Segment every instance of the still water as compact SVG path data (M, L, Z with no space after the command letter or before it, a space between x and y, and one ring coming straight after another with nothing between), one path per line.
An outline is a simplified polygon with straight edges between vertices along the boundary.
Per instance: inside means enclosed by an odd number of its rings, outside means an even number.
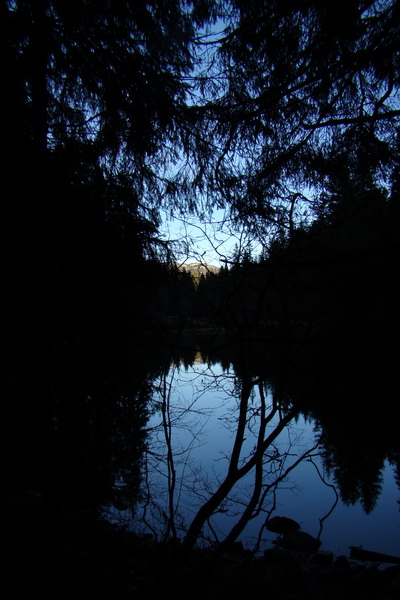
M161 536L172 523L179 537L183 536L186 529L199 508L209 497L226 474L237 426L238 404L235 372L225 365L204 363L199 355L192 365L173 364L167 375L157 380L154 398L154 412L148 424L149 434L149 451L146 457L143 501L139 514L142 531L152 530ZM325 472L316 439L313 422L301 416L291 422L267 450L264 471L265 484L271 486L263 504L262 512L251 520L239 537L245 546L253 549L258 539L260 551L270 546L276 536L261 527L268 515L283 515L300 522L302 530L321 538L321 550L330 550L336 555L349 554L348 546L360 546L365 549L395 555L400 555L400 533L399 492L391 465L385 463L382 488L376 507L370 514L366 514L360 503L348 506L342 503L334 481ZM205 542L223 539L244 509L252 490L254 476L250 473L237 484L230 495L204 529ZM252 454L256 440L259 399L255 388L250 404L245 443L241 452L241 459L244 463ZM273 420L268 426L272 431L276 424Z

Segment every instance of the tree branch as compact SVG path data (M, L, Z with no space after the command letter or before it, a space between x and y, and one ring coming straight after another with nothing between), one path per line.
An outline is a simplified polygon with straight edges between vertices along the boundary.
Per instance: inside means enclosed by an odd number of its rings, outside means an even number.
M374 122L378 120L390 119L400 116L400 110L387 111L387 112L370 115L359 116L359 117L335 119L336 118L329 119L316 124L308 125L310 124L305 124L302 126L306 129L313 130L320 128L327 127L333 127L339 125L348 125L360 123L370 122Z

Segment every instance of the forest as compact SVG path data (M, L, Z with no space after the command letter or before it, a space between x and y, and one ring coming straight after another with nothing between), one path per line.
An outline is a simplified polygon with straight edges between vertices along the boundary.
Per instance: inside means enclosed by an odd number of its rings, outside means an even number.
M279 397L272 409L281 415L310 414L318 424L327 469L333 473L344 502L361 501L366 511L372 510L378 498L383 460L393 465L400 486L400 451L396 413L398 379L400 239L400 3L396 0L269 0L1 0L2 100L1 337L3 346L1 372L5 442L6 549L13 588L36 598L85 596L92 591L100 598L144 597L151 588L136 575L126 588L117 590L117 580L126 583L125 563L136 574L139 551L118 531L113 538L101 515L103 506L135 507L139 499L154 379L169 368L172 347L205 344L236 366L242 405L247 407L252 389L267 380ZM228 256L213 242L221 266L197 278L180 268L191 252L202 256L191 237L172 240L162 233L165 216L205 223L214 210L224 214L218 225L236 244ZM182 544L190 554L201 534L192 523ZM163 592L160 597L179 598L186 594L178 588ZM103 558L104 535L117 559ZM230 589L210 597L235 597ZM150 559L146 553L146 574L151 578ZM158 548L158 569L166 558ZM262 462L263 442L256 454ZM162 582L171 578L166 566Z

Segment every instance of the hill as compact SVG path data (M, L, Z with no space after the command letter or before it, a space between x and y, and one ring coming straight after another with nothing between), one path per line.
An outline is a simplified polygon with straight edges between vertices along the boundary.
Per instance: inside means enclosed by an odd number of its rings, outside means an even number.
M215 266L204 263L184 263L178 266L179 270L185 271L190 273L195 279L203 275L205 276L209 274L218 274L220 268Z

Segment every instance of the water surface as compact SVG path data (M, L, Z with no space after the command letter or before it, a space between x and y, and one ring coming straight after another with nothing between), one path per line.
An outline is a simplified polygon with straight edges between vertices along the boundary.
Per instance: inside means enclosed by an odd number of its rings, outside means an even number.
M199 354L192 365L175 364L171 366L168 375L157 380L154 398L155 411L148 424L150 433L145 486L148 496L141 528L145 522L161 534L165 529L172 509L178 536L182 536L199 507L204 503L225 475L237 425L237 378L232 366L228 368L218 363L204 363ZM303 530L322 539L321 549L333 551L336 555L349 553L349 546L361 546L365 549L396 555L400 554L400 535L399 490L396 484L393 468L386 460L382 476L382 487L374 510L368 515L359 501L352 505L343 504L335 480L326 473L317 447L266 497L263 513L249 523L239 538L246 547L253 548L267 515L284 515L299 521ZM316 444L315 422L300 415L280 435L274 446L268 449L267 455L279 457L277 461L270 461L265 470L266 482L271 482ZM205 529L207 540L223 539L244 509L252 487L254 477L250 474L234 488L230 499ZM243 458L251 454L257 431L257 413L247 427ZM171 461L168 468L166 434L171 443L174 475L173 494L167 495L171 485ZM260 550L270 547L276 536L263 529ZM251 406L257 407L256 389Z

